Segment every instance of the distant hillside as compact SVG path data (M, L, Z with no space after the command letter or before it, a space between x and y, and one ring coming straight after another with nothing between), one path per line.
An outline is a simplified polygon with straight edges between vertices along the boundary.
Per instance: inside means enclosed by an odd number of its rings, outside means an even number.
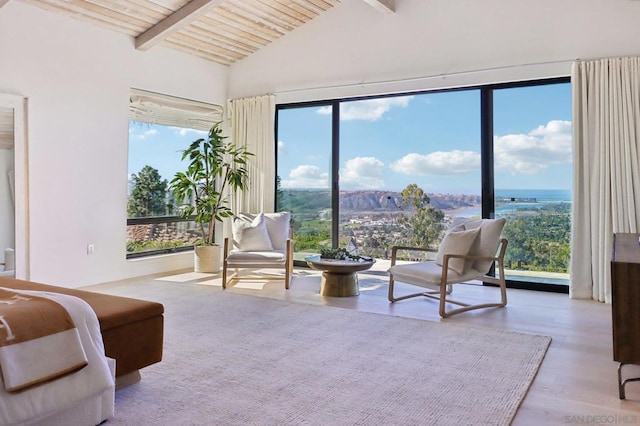
M380 210L387 211L399 209L401 198L397 192L383 191L341 191L340 196L340 201L339 205L340 211L375 211Z
M340 212L382 211L386 212L398 210L401 200L400 192L386 191L364 190L360 191L340 191ZM278 210L290 210L298 212L311 211L317 212L331 207L330 190L293 190L283 189ZM450 210L465 207L471 207L480 204L480 195L442 194L428 194L430 198L430 204L440 210Z

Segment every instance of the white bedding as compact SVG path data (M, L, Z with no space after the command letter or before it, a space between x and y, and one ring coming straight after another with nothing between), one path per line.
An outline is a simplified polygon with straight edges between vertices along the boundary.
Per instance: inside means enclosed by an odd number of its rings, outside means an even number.
M31 425L60 410L68 408L87 398L102 395L105 391L116 388L104 353L104 348L97 318L94 312L87 303L76 297L55 293L19 290L21 293L38 295L52 299L63 305L69 312L78 330L84 351L88 361L88 365L80 371L22 392L16 393L8 393L4 390L4 386L0 383L0 425Z

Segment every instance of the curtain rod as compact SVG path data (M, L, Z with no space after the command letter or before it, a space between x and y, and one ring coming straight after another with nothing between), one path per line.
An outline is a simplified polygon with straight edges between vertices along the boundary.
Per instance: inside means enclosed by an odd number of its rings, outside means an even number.
M576 61L581 59L576 59L560 60L534 63L520 64L505 66L484 68L482 69L462 71L444 74L438 74L426 76L414 77L392 80L385 80L369 82L353 83L328 86L320 86L308 88L282 90L273 92L275 95L296 92L303 92L316 90L339 89L360 87L360 88L379 85L397 83L403 83L421 81L441 78L445 79L448 77L472 74L523 67L558 64Z

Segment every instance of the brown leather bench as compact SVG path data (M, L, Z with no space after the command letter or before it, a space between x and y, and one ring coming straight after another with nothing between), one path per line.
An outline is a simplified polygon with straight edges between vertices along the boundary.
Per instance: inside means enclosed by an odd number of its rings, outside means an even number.
M5 277L0 277L0 287L27 290L43 291L66 294L78 297L87 302L95 312L99 321L106 355L116 360L116 376L118 387L133 383L140 379L138 370L149 365L161 361L163 349L163 319L164 307L160 303L75 289L60 287Z

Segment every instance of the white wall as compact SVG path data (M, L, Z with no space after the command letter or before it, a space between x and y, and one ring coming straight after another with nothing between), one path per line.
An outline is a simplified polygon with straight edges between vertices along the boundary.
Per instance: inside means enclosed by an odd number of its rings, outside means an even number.
M131 261L125 260L128 133L128 99L130 86L197 100L225 105L229 68L158 46L147 52L135 51L131 37L12 0L0 9L0 92L23 95L29 98L28 120L30 232L30 280L74 287L192 266L191 253ZM95 254L87 255L86 248L89 243L95 245Z
M344 0L331 10L231 67L229 94L233 98L276 92L279 103L472 85L477 84L569 75L572 60L640 54L640 1L623 0L396 0L396 13L392 15L380 13L360 0Z

